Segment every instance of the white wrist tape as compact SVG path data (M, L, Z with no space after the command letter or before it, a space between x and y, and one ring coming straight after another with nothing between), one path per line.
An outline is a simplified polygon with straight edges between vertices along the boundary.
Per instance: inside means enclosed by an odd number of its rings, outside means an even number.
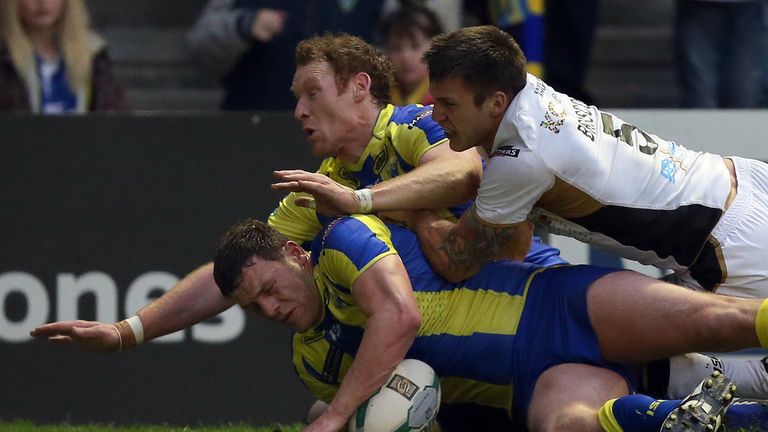
M373 190L366 188L364 189L354 191L355 196L359 204L358 212L365 214L370 213L373 209Z
M144 339L144 331L142 322L138 316L134 315L126 320L134 334L135 339L137 345L141 344Z

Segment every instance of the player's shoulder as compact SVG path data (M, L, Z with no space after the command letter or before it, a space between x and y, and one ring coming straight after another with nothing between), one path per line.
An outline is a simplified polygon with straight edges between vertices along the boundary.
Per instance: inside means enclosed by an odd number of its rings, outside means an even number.
M431 105L409 104L411 105L395 106L389 121L392 123L399 125L417 126L421 122L425 123L428 122L433 122L432 115L433 110Z
M412 104L398 107L394 107L392 115L389 119L387 129L392 136L393 141L399 141L403 140L407 142L412 141L423 142L430 145L437 144L446 141L445 133L441 126L432 118L433 109L431 105Z
M370 248L373 244L377 243L391 247L391 236L388 228L378 217L371 215L358 214L339 217L330 221L316 238L313 244L313 253L330 249L348 251L363 248Z

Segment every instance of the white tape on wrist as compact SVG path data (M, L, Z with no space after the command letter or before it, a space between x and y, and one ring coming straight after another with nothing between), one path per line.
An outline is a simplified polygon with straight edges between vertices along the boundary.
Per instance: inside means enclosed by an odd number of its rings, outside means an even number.
M373 190L366 188L364 189L353 191L356 197L359 204L358 212L365 214L370 213L373 209Z
M141 344L144 339L144 332L143 325L139 317L135 315L131 317L126 320L134 334L135 339L137 345Z

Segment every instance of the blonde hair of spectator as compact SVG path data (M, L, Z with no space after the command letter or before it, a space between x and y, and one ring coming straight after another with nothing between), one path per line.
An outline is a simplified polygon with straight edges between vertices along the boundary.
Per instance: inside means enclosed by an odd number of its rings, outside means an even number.
M62 15L58 22L58 45L60 54L64 59L68 81L72 90L87 88L91 79L93 58L97 52L92 47L95 35L91 33L89 15L83 0L66 0ZM30 77L36 77L37 73L28 70L31 65L35 65L33 47L23 27L18 8L18 0L0 0L0 33L9 50L14 65L30 91L39 92L39 82L30 82Z

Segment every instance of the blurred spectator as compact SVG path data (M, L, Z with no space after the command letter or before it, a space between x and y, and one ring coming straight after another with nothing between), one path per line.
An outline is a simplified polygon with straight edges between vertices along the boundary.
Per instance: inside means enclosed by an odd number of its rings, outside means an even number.
M676 55L678 63L678 78L681 88L681 106L685 108L749 108L758 107L762 100L763 72L766 38L766 25L763 19L763 0L678 0L676 22Z
M384 15L388 15L398 9L413 6L422 6L432 11L436 16L440 25L444 32L452 32L464 26L464 9L463 5L465 0L386 0L384 7Z
M595 30L598 23L599 9L599 0L546 0L546 15L544 35L544 50L543 55L545 80L551 86L561 92L565 93L590 105L596 104L595 100L584 87L587 70L589 65Z
M345 32L371 41L381 14L384 0L210 0L195 24L187 34L186 41L190 56L201 67L221 78L225 92L222 110L293 110L295 103L290 87L295 67L294 52L298 42L312 35L327 32Z
M528 62L528 71L543 79L543 54L545 7L544 0L511 1L503 0L487 0L485 1L465 1L466 12L481 24L492 24L510 34L516 41L524 53Z
M526 56L530 73L544 79L557 90L568 94L589 104L594 104L594 100L583 87L589 62L593 38L598 16L599 0L518 0L514 1L502 0L487 0L485 1L465 1L464 9L473 24L492 24L502 29L515 38Z
M430 47L432 37L442 33L442 28L435 14L425 7L417 5L404 7L389 14L382 21L380 27L386 53L394 67L396 86L393 90L392 98L393 104L400 106L417 103L426 105L432 103L432 98L429 92L429 83L427 66L421 59L422 54Z
M23 111L48 114L55 114L71 112L108 111L125 109L122 90L116 83L111 69L112 65L104 40L90 29L88 12L82 0L1 0L0 6L0 109L4 111Z

